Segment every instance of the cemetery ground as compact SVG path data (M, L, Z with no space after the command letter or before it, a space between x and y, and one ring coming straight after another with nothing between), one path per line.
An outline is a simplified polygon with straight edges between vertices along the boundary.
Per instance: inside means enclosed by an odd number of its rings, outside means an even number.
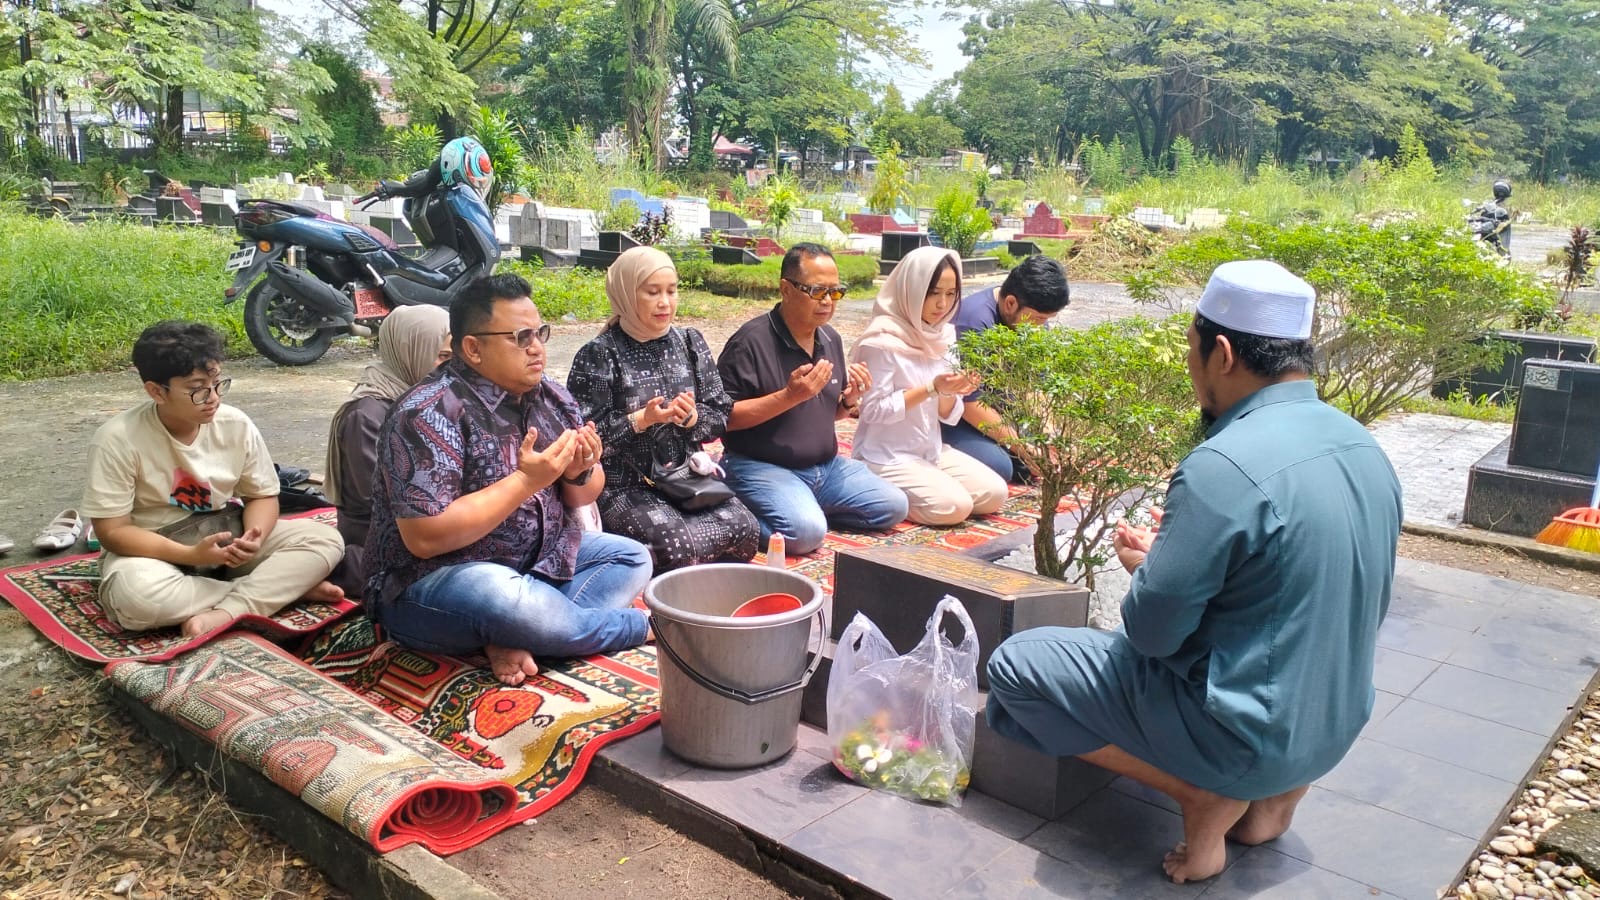
M107 897L134 878L131 897L330 897L344 894L286 844L191 772L184 771L112 701L105 679L41 640L15 610L0 606L0 898ZM526 845L543 855L541 895L569 897L784 897L779 888L590 785L528 827ZM14 565L34 558L28 545L35 530L59 509L76 504L86 442L100 422L138 399L136 379L127 371L0 385L0 530L20 542L0 563ZM254 357L228 364L235 387L229 400L252 416L267 437L278 461L320 470L328 419L372 354L369 342L341 343L314 367L281 369ZM1502 550L1407 534L1401 538L1401 556L1575 594L1600 597L1600 572L1550 564ZM1079 284L1061 323L1074 328L1135 311L1120 289L1111 285ZM574 351L597 332L595 323L557 323L551 345L551 376L562 379ZM730 306L725 317L691 321L715 348L761 305ZM870 299L850 299L834 320L848 341L858 334L870 315ZM1479 866L1470 881L1505 873L1504 860ZM526 893L526 886L487 884L509 896Z

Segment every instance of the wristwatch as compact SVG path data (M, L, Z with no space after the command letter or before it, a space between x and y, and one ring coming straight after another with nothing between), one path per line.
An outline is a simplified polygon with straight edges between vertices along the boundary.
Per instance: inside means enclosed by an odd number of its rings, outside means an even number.
M589 481L593 473L595 467L592 465L580 475L575 478L568 478L564 476L560 479L563 483L573 486L583 486Z

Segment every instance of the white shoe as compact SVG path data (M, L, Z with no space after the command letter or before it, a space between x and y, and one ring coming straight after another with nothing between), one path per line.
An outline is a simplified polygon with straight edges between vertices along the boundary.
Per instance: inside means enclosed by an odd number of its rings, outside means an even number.
M33 543L36 549L45 552L54 552L67 549L76 544L83 531L84 521L75 509L68 509L61 513L36 536Z

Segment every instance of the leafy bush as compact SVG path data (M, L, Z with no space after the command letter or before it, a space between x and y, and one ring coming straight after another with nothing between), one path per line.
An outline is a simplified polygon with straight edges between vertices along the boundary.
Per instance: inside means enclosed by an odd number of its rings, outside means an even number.
M898 143L891 141L888 146L874 149L878 162L874 183L867 197L868 206L873 213L889 215L910 197L906 163L900 156L901 149Z
M631 232L641 221L642 215L638 206L630 200L624 200L619 203L609 205L596 216L596 223L599 231L614 231Z
M964 259L972 257L977 242L990 233L993 227L988 211L977 206L975 195L964 189L953 186L940 195L935 202L934 211L929 220L929 229L939 235L946 247L955 251Z
M1019 261L1016 257L1011 254L1007 249L1002 247L993 251L992 254L996 259L998 266L1002 269L1009 270L1015 267Z
M759 265L736 265L706 264L700 279L700 285L711 293L754 299L777 298L782 257L766 257ZM860 255L839 255L835 257L842 282L855 292L870 291L878 271L877 257Z
M437 126L425 123L411 125L406 128L392 131L388 140L395 153L395 163L401 170L398 175L403 178L416 171L428 168L437 157L443 145L443 137Z
M787 179L781 176L773 176L768 179L763 191L763 197L766 202L766 223L772 227L774 239L781 236L782 229L790 220L802 202L802 197L794 185Z
M1140 301L1174 303L1177 285L1201 285L1220 262L1249 258L1273 259L1310 282L1318 290L1318 310L1311 335L1317 346L1315 376L1320 396L1366 424L1395 409L1410 395L1435 381L1462 377L1478 366L1499 360L1503 346L1477 344L1474 340L1527 308L1550 308L1552 296L1530 276L1485 258L1473 241L1439 227L1399 224L1377 229L1359 225L1307 225L1281 230L1262 225L1232 223L1228 228L1203 234L1167 250L1152 267L1128 280L1129 292Z
M653 246L662 244L672 236L672 212L670 207L664 207L660 214L646 213L628 231L631 237L642 245Z
M503 260L497 271L514 273L528 280L532 288L531 296L544 320L553 322L570 315L579 320L602 320L610 316L610 305L605 293L604 272L585 268L550 269L519 260Z
M498 208L507 196L524 193L529 189L531 180L518 127L512 123L504 112L480 105L468 124L468 130L484 147L490 158L494 173L494 184L485 202L491 210Z
M1018 434L1016 449L1039 473L1040 509L1045 512L1034 540L1035 561L1040 574L1060 578L1075 563L1087 588L1094 590L1095 576L1112 555L1105 549L1109 515L1122 501L1157 490L1197 437L1198 413L1187 374L1184 323L1176 319L1159 324L1136 318L1103 323L1083 331L1031 327L997 328L968 332L957 345L962 366L982 377L986 398ZM1062 497L1071 497L1078 505L1077 519L1062 556L1049 520Z
M159 320L178 318L207 322L225 332L234 355L254 355L244 334L238 304L223 306L222 292L230 281L222 266L234 245L210 229L159 229L108 220L74 225L61 220L44 220L0 209L0 378L19 380L112 369L129 365L132 344L143 328Z

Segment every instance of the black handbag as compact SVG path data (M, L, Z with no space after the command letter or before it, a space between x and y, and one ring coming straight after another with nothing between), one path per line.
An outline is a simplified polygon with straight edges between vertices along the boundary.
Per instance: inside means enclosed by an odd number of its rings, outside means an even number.
M689 455L675 431L663 425L657 425L655 431L650 473L640 473L644 482L682 511L692 512L716 507L734 497L733 491L719 478L694 472L689 465Z

